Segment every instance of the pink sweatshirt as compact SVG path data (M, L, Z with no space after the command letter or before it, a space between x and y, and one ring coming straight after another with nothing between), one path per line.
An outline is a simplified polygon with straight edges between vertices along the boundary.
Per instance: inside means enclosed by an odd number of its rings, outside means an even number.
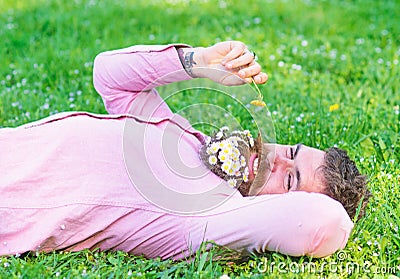
M203 166L197 155L203 136L191 128L186 120L173 114L154 89L140 92L156 80L172 72L180 71L156 83L162 84L191 78L183 71L175 46L136 46L103 53L96 57L94 67L94 83L111 115L97 115L84 112L63 113L15 128L0 128L0 256L33 251L67 250L74 251L85 249L120 250L152 258L184 258L196 252L202 242L208 240L246 253L274 251L296 256L303 255L326 256L345 246L353 225L341 204L322 194L300 192L252 197L243 197Z

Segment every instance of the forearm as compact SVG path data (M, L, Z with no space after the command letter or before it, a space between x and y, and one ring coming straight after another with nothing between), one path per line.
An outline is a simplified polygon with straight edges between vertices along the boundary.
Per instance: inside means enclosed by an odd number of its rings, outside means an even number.
M141 92L147 92L158 86L178 81L186 80L191 78L183 68L178 56L175 46L135 46L123 49L105 52L98 55L94 62L93 76L94 86L103 99L107 109L111 113L124 113L128 112L130 106Z
M274 251L293 256L309 255L316 257L323 257L331 254L345 246L353 225L342 206L337 202L324 195L297 192L283 195L272 195L260 197L244 198L243 205L226 211L196 219L192 227L197 229L202 239L214 241L218 244L236 250L249 253L262 253L268 251ZM226 208L235 201L231 199L220 206Z
M95 87L104 87L112 89L116 89L137 92L150 89L156 85L160 85L176 81L189 79L190 77L184 72L176 51L175 46L169 45L167 46L133 46L128 48L100 53L95 59L94 64L94 79ZM174 76L174 79L161 79L177 71L181 71L180 75ZM157 80L157 84L153 83Z

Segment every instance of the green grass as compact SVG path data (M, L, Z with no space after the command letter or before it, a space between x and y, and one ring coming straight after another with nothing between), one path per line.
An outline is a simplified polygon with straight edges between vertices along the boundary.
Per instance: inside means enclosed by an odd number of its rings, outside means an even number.
M400 201L400 137L399 133L400 87L399 61L400 51L400 3L396 1L312 1L204 1L120 0L86 1L0 0L0 127L15 126L42 118L61 111L82 110L98 113L105 113L101 99L92 87L92 61L98 52L136 44L161 44L177 42L206 46L222 40L232 39L245 41L257 54L260 63L269 74L270 80L261 89L274 119L277 141L284 143L301 142L315 147L326 148L334 145L347 149L370 180L370 188L374 196L368 208L366 217L356 224L346 248L325 259L295 258L269 252L263 256L229 260L225 251L215 249L206 254L200 255L192 262L180 262L149 260L119 252L42 253L25 257L0 257L0 278L44 278L48 277L71 278L158 277L217 278L224 274L240 278L272 276L290 278L297 277L354 278L365 277L388 278L392 273L400 277ZM339 104L338 110L330 111L330 105Z

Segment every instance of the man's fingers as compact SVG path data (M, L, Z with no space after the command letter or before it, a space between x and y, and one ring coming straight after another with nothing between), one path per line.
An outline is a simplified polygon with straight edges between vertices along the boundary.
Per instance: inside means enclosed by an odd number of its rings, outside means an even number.
M244 78L247 83L252 83L253 79L258 84L264 84L268 79L268 75L265 73L262 72L254 76L246 77Z
M268 80L268 75L266 73L262 72L257 75L253 77L254 81L258 84L263 84L267 82Z
M238 74L241 78L245 78L254 76L260 73L261 71L261 67L258 63L252 62L251 64L245 67L243 67L239 70Z
M257 83L261 84L265 83L268 79L268 75L266 73L262 72L261 71L261 67L258 63L254 62L247 67L245 67L239 70L238 74L241 78L248 79L251 81L251 77L253 77L254 81Z
M249 51L245 51L242 55L235 59L227 63L226 63L225 67L226 67L229 69L239 68L240 67L245 66L252 63L254 60L254 54Z
M222 60L222 65L226 66L227 63L231 63L233 59L234 60L242 56L242 55L246 49L246 45L240 42L232 41L233 42L229 42L230 52L227 54L225 56Z

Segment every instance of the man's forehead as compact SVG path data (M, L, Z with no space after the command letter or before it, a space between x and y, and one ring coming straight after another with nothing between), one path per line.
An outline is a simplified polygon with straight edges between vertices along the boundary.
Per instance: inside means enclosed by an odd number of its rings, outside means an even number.
M325 153L324 151L313 149L314 154L306 156L305 160L300 163L298 167L300 172L301 180L299 190L309 192L321 192L324 188L323 177L321 171L321 166L323 165Z

